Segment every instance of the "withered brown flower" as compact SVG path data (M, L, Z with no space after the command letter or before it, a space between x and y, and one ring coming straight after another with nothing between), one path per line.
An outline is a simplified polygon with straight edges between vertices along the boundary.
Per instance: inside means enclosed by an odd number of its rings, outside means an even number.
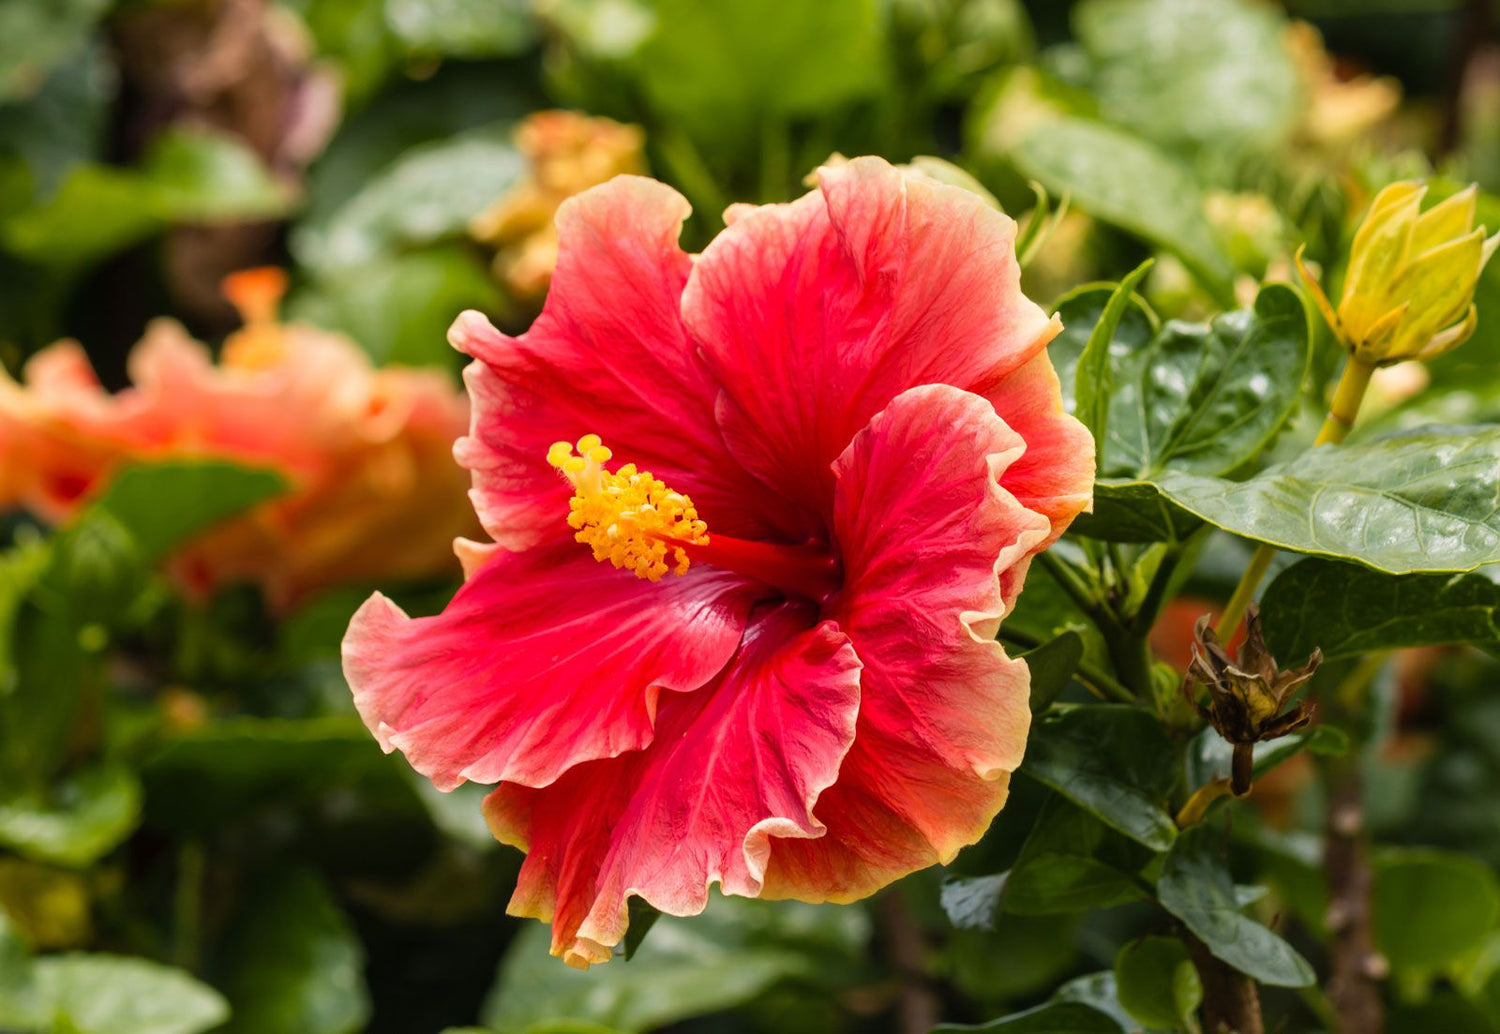
M1252 604L1246 612L1246 640L1233 658L1219 641L1208 614L1195 623L1192 656L1183 689L1201 716L1235 748L1231 779L1233 792L1240 796L1249 791L1253 743L1286 735L1307 725L1314 715L1314 707L1306 701L1287 707L1295 691L1312 677L1322 661L1321 650L1314 650L1302 668L1281 670L1265 645L1257 608ZM1203 684L1208 690L1208 704L1201 703L1190 688L1194 682Z

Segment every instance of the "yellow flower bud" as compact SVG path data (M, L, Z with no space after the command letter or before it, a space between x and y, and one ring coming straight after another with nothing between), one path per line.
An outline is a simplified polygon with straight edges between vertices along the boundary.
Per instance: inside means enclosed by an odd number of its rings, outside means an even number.
M1480 273L1500 242L1500 234L1486 239L1484 227L1473 227L1478 189L1473 185L1423 212L1420 207L1427 185L1416 181L1399 181L1379 192L1354 239L1341 300L1336 312L1322 289L1303 264L1299 250L1297 266L1322 314L1348 352L1369 365L1383 366L1410 359L1430 359L1456 348L1471 336L1478 322L1473 297Z

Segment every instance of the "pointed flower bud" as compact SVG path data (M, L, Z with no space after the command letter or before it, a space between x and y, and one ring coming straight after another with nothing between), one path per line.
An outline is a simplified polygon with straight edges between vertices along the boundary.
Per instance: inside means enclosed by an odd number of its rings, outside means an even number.
M1207 688L1209 696L1206 706L1190 696L1200 715L1235 748L1233 789L1237 796L1249 792L1251 747L1256 742L1286 735L1310 723L1314 710L1307 702L1288 706L1295 691L1310 679L1322 662L1321 652L1315 649L1302 668L1281 670L1266 648L1256 607L1251 603L1246 614L1247 639L1233 659L1219 641L1207 614L1197 621L1194 631L1193 657L1188 669L1188 683L1199 682Z
M1473 297L1480 274L1500 243L1500 234L1486 239L1485 227L1474 228L1478 188L1471 186L1423 212L1420 206L1427 187L1419 181L1401 181L1385 187L1376 197L1353 242L1343 293L1337 310L1297 256L1298 269L1321 312L1345 348L1357 359L1379 367L1410 359L1430 359L1456 348L1471 336L1478 322Z

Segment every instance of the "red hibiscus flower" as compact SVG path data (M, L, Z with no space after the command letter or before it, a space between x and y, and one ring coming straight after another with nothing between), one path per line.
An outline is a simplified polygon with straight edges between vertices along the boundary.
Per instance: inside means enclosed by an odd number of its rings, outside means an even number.
M387 750L398 749L439 787L498 783L485 808L496 837L528 852L510 911L553 923L553 952L576 966L606 960L625 932L630 895L678 916L700 912L713 881L729 895L853 901L976 840L1003 804L1027 737L1029 673L993 640L1030 562L1090 501L1094 446L1084 427L1065 414L1045 347L1059 327L1019 290L1012 221L970 194L869 158L822 170L820 188L792 204L731 208L727 228L696 258L677 245L687 202L655 181L623 176L567 202L559 212L560 257L545 311L526 335L507 338L474 312L459 317L450 338L471 357L472 429L455 450L474 478L471 496L493 544L460 543L468 580L442 615L412 620L379 594L356 614L344 644L345 669L361 714Z

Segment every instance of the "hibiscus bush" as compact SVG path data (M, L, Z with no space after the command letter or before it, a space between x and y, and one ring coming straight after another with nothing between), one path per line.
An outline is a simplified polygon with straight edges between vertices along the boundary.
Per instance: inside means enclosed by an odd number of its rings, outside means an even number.
M1079 1034L1500 1034L1500 261L1500 10L1488 0L818 0L0 0L0 1034L644 1034L649 1031Z

